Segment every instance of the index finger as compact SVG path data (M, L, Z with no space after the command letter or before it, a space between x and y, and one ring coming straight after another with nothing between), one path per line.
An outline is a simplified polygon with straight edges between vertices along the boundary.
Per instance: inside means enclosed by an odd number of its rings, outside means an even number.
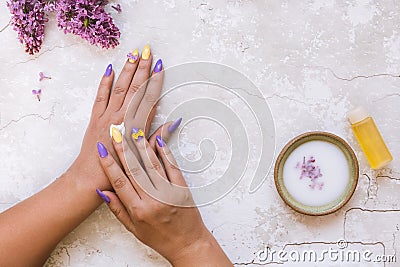
M131 184L128 178L124 173L120 167L116 162L112 156L108 154L106 147L100 142L98 142L97 147L99 155L100 163L108 178L111 184L118 196L122 202L127 208L132 206L136 204L140 199L140 198L136 191Z
M167 183L164 182L168 180L162 165L155 153L151 148L148 142L144 137L144 132L142 129L134 128L132 130L132 138L141 158L145 169L155 188L159 190Z

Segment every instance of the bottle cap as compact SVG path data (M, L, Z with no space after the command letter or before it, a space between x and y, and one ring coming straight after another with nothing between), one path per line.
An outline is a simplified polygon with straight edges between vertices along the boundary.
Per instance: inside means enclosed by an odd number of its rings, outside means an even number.
M349 120L351 124L354 124L359 122L371 116L369 114L368 112L364 107L360 106L356 108L347 113L348 120Z

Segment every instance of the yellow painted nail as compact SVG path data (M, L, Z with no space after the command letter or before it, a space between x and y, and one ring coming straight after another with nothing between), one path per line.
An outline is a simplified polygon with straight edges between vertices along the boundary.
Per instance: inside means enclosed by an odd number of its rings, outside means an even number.
M130 63L135 63L139 58L139 53L138 49L133 50L131 53L130 52L127 56Z
M121 133L117 128L113 127L112 130L112 134L113 140L117 143L121 143L122 141L122 135Z
M150 58L151 51L150 44L149 46L148 44L144 46L142 53L142 59L147 60Z

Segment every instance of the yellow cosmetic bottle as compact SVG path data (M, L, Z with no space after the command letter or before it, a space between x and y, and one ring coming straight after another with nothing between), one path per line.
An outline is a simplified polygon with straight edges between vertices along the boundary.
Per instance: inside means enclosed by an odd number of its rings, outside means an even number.
M391 162L393 158L384 141L372 117L368 114L367 110L362 107L358 107L348 113L348 118L351 124L352 129L356 137L370 164L373 169L378 169L386 165Z

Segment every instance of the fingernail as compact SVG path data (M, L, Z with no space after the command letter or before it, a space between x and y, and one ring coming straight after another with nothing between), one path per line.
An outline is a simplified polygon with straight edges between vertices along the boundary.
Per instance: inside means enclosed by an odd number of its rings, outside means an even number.
M160 73L158 72L162 71L163 67L163 63L161 59L159 59L156 63L155 67L154 68L154 72L156 73Z
M141 129L139 129L134 127L133 129L132 127L132 138L135 140L141 140L144 136L144 131Z
M108 204L111 202L110 198L101 191L102 190L96 189L97 194Z
M105 74L106 77L109 77L111 75L112 71L112 64L109 64L106 69Z
M173 124L168 127L168 129L169 133L173 133L180 125L182 121L182 118L180 118L173 123Z
M98 142L97 145L98 152L101 158L104 158L108 156L108 153L106 147L100 142Z
M151 50L150 45L148 44L146 44L143 49L142 54L142 59L147 60L150 58Z
M122 141L122 135L121 133L117 128L113 127L112 130L112 136L113 140L117 143L121 143Z
M162 147L166 144L164 142L161 137L162 136L157 135L156 138L156 140L159 146Z
M138 60L139 56L139 52L138 49L136 49L131 52L132 53L127 54L128 60L130 63L134 63Z

